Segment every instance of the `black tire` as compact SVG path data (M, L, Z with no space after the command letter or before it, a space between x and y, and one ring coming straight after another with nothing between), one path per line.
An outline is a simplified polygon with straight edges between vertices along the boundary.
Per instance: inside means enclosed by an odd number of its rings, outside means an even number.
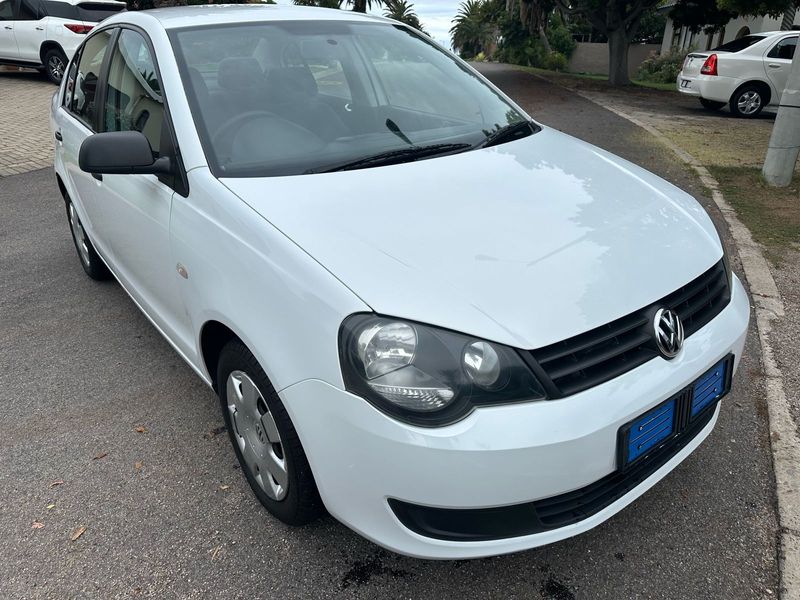
M257 498L268 511L282 522L294 526L304 525L317 519L325 512L306 456L299 438L286 410L264 372L252 354L240 340L234 339L225 345L220 354L217 370L218 393L225 424L238 460L246 479ZM255 385L259 393L258 398L266 403L266 412L271 414L280 437L280 458L285 461L287 481L284 498L278 499L270 498L258 480L258 476L264 477L261 470L256 471L248 465L239 444L248 443L246 439L257 429L250 428L239 432L233 415L239 412L229 408L228 391L228 381L231 373L245 373ZM243 416L241 422L251 425L253 421L246 422Z
M710 99L700 98L700 102L703 107L709 110L715 111L720 109L725 106L725 102L709 100Z
M43 58L43 63L46 75L51 82L57 85L60 85L67 66L67 59L63 52L60 49L52 48L46 52Z
M757 85L748 84L741 87L735 91L730 100L729 105L731 113L735 116L742 118L754 118L758 116L768 101L763 89Z
M74 244L81 264L86 274L92 279L98 281L106 280L111 278L111 274L107 267L97 253L83 227L71 200L65 196L67 217Z

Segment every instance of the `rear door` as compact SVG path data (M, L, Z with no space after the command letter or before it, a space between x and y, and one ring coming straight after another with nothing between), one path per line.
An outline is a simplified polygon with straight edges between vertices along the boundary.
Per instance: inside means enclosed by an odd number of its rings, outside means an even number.
M773 87L773 96L771 100L771 104L779 104L782 93L786 86L792 62L798 39L798 34L785 36L778 41L765 53L764 60L764 66L768 78Z
M9 60L19 60L19 55L14 30L15 21L14 18L14 0L0 0L0 59Z
M95 33L88 38L80 54L69 68L64 100L56 115L57 135L61 137L56 147L65 167L68 188L81 220L97 250L106 260L110 259L108 240L100 234L96 227L101 206L98 196L99 180L79 169L78 162L79 150L83 140L97 130L101 110L99 93L101 76L108 53L108 47L116 30L106 29Z

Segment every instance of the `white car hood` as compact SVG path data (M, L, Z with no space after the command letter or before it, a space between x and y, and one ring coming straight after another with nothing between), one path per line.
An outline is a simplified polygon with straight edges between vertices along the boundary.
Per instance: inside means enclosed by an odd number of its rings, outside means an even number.
M399 165L335 173L288 177L222 179L225 185L337 277L376 312L432 324L522 348L538 348L589 330L648 305L682 286L720 260L723 251L711 221L699 204L685 193L639 167L571 137L546 128L533 136L487 149Z

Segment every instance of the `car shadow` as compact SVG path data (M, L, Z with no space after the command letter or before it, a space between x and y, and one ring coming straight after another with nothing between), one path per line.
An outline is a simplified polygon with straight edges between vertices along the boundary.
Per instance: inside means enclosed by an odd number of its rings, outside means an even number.
M49 80L45 73L35 69L9 66L0 66L0 78L7 79L11 79L37 81L45 82L49 83Z

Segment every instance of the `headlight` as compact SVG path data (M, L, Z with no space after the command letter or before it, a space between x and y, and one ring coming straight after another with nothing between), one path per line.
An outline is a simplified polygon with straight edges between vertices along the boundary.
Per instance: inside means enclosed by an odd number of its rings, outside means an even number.
M345 320L340 332L340 352L344 379L347 390L363 397L382 410L404 421L419 425L438 426L454 422L465 416L477 405L506 403L544 398L543 388L515 349L469 336L421 324L369 314L356 314Z

